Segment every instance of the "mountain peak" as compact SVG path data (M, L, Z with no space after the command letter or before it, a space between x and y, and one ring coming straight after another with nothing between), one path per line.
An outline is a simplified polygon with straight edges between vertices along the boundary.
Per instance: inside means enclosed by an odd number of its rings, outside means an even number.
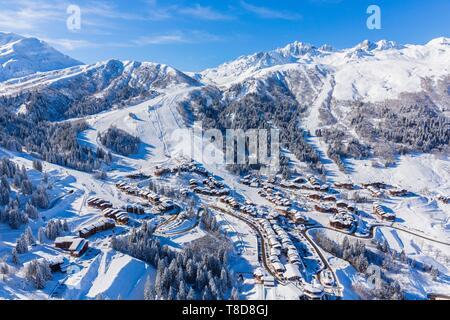
M285 56L299 57L312 52L316 50L316 47L312 46L311 44L305 43L299 41L295 41L291 43L290 43L284 47L276 50L277 51Z
M3 45L24 39L25 38L21 36L14 33L8 32L4 32L0 31L0 46L4 46Z
M43 41L33 37L25 37L12 33L4 32L0 32L0 81L4 81L9 79L26 76L38 72L43 72L61 69L83 64L82 63L58 51Z
M446 37L439 37L434 39L433 39L427 43L427 46L431 46L438 45L436 46L443 45L450 45L450 38Z

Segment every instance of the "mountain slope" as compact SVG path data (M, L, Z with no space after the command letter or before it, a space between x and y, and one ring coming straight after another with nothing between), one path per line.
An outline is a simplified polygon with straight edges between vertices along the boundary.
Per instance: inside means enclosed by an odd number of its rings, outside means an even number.
M306 135L309 144L336 162L341 170L345 170L344 158L366 158L372 156L382 157L384 163L392 163L399 153L445 151L450 143L449 113L450 109L450 40L446 38L437 38L424 45L400 45L394 42L384 40L374 43L366 40L352 48L341 50L334 50L328 46L316 47L298 42L293 43L283 48L239 58L213 69L206 70L197 76L203 82L220 88L222 95L215 95L216 101L206 106L197 96L193 103L193 109L197 108L199 116L212 125L231 127L262 127L269 122L294 134L285 136L284 143L300 160L318 158L309 151L304 142L302 130L308 130ZM205 90L204 96L208 97L210 91Z
M146 62L108 60L97 64L77 66L70 68L31 75L23 78L6 81L0 84L0 94L6 101L5 103L17 112L33 115L39 119L58 120L94 114L120 104L131 103L156 95L157 91L175 86L197 86L198 82L179 71L166 65Z
M438 81L450 75L450 38L436 38L425 45L400 45L392 41L381 40L375 43L366 40L352 48L340 50L334 50L328 46L317 47L299 42L292 43L283 48L242 57L214 68L205 70L198 75L204 82L225 87L244 82L251 78L255 78L263 82L266 75L290 64L291 69L320 66L322 70L326 69L335 76L336 86L333 97L338 100L362 100L372 102L398 98L401 93L416 93L423 89L423 80L430 79ZM266 70L265 74L260 70Z
M10 79L26 76L38 72L43 72L81 65L82 63L63 54L53 48L43 41L35 38L27 38L11 33L6 33L0 32L0 82Z

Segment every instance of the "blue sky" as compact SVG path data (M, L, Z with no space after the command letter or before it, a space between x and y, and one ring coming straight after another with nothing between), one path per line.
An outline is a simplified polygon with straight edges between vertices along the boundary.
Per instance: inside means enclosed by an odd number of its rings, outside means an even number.
M0 30L14 32L28 36L35 36L45 40L65 53L86 63L90 63L111 58L126 60L151 61L169 64L184 71L196 71L211 67L245 54L269 50L297 40L320 46L326 43L338 48L351 47L365 39L373 40L386 39L404 43L423 43L440 36L450 37L450 0L281 0L165 0L98 1L76 0L67 1L55 0L0 0ZM381 9L382 30L369 30L366 26L368 5L377 4ZM78 5L81 10L81 30L71 31L66 27L66 21L69 16L66 11L70 4Z

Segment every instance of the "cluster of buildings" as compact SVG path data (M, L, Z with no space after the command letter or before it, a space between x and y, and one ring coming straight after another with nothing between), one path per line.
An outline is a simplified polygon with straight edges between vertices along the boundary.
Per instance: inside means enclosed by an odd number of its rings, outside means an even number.
M323 285L320 284L318 280L314 278L312 282L310 283L303 283L303 293L305 298L311 300L322 300L326 299L326 296Z
M323 286L333 286L335 285L335 281L333 275L331 271L327 269L324 270L320 272L320 280Z
M236 210L240 208L240 204L239 203L236 199L231 196L224 196L220 197L220 202L224 203L230 206L231 208Z
M85 239L93 235L98 232L104 231L115 227L115 222L113 219L107 218L102 218L97 221L90 224L84 226L78 230L78 234L80 238L85 238Z
M224 196L229 194L229 190L225 188L224 184L221 182L216 180L214 177L211 176L203 180L203 184L194 179L192 179L188 182L190 187L195 193L210 196Z
M329 222L332 227L339 229L347 230L349 231L353 229L356 225L356 220L353 214L348 212L344 209L339 209L338 212L333 215L329 218Z
M390 188L389 193L391 196L402 197L408 194L408 190L399 188L393 188L395 189L391 189Z
M247 185L254 188L258 188L261 186L261 182L260 179L257 178L252 176L253 175L247 175L240 179L240 183Z
M88 206L102 210L108 208L112 208L113 206L113 204L109 201L96 197L92 197L87 200L87 202Z
M86 239L78 237L72 236L63 236L65 237L60 237L56 238L54 243L55 247L59 248L65 251L67 251L74 257L80 257L87 251L89 247L89 243Z
M240 211L245 214L255 217L256 217L258 213L255 205L250 203L246 203L240 207Z
M116 184L116 187L123 192L132 195L137 196L141 198L150 202L155 208L158 213L165 213L169 211L175 210L177 207L174 202L170 199L164 196L160 196L154 192L149 190L143 190L137 187L131 186L123 182ZM139 213L138 211L134 213ZM136 210L139 211L139 209Z
M388 221L394 221L396 216L395 215L394 213L387 212L379 202L375 202L373 203L373 207L372 209L374 214L376 214L380 219Z
M92 197L87 200L88 206L96 208L102 210L102 214L107 218L111 218L112 219L119 224L125 225L128 224L128 220L129 220L128 216L126 212L120 209L114 209L112 203L110 202L97 197Z
M210 175L209 174L208 172L205 168L198 164L192 161L185 161L179 165L171 168L167 167L156 167L154 172L155 176L161 176L165 174L175 174L183 172L188 173L196 173L206 177Z
M333 184L333 187L337 189L355 190L355 185L352 183L346 182L348 183L341 183L337 182Z
M287 212L289 218L296 224L305 224L309 222L309 217L308 217L298 210L293 208L289 208Z
M262 189L258 191L258 194L263 197L277 206L281 206L288 207L292 204L290 200L284 196L282 192L278 191L277 191L273 188L267 185L265 185Z
M116 222L121 225L127 225L129 221L129 219L128 214L124 211L120 209L108 208L109 209L104 209L102 212L105 218L112 219Z
M127 204L124 208L124 209L127 213L140 214L145 214L145 210L143 206L135 204Z
M260 218L258 221L265 237L267 239L269 252L267 253L270 262L273 269L279 276L292 281L301 279L301 275L299 267L302 265L302 261L294 244L285 230L275 223L270 223L268 220ZM287 263L283 264L281 260L282 253L286 257ZM275 220L271 221L275 222Z

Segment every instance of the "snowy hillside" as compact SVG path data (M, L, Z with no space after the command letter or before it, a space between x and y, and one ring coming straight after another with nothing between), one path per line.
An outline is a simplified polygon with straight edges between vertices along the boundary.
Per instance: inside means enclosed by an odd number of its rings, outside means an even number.
M175 69L166 65L146 62L109 60L90 65L84 65L32 75L18 79L14 79L0 83L0 94L7 99L14 99L10 105L20 113L39 113L41 117L54 120L93 114L110 108L118 104L153 96L157 90L168 88L177 85L194 86L198 84L195 80ZM37 97L30 99L30 95ZM18 96L19 102L15 96Z
M77 65L81 65L82 63L59 52L43 41L35 38L28 38L20 36L16 34L0 32L0 82L13 78L23 77L38 72L43 72L61 69Z
M206 70L200 73L203 81L226 86L240 82L252 77L264 82L264 74L277 72L281 66L289 64L292 69L306 67L312 69L317 65L334 75L336 86L333 96L336 100L361 100L373 102L397 98L402 93L414 93L423 90L422 81L430 77L435 81L441 80L450 75L449 63L450 59L450 39L442 37L435 39L424 45L400 45L390 41L382 40L375 43L366 40L352 48L340 50L334 50L326 45L319 48L299 42L292 43L283 48L241 57L236 60L226 63L216 68ZM268 69L266 73L258 72L264 69Z

